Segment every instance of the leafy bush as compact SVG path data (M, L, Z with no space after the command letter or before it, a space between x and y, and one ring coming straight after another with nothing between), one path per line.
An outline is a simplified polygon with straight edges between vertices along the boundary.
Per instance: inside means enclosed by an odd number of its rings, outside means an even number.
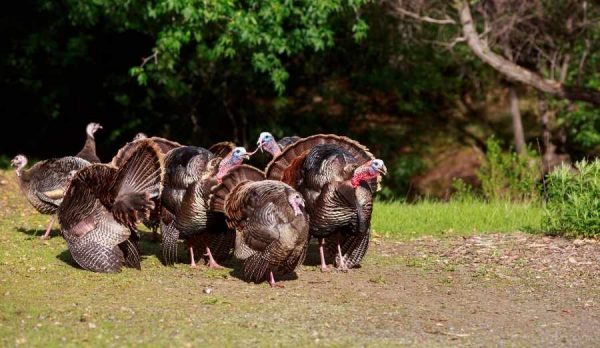
M548 233L557 235L590 237L597 236L600 232L600 161L588 162L584 160L575 164L575 170L568 166L564 165L556 169L548 175L547 183L547 203L544 214L542 229Z
M492 201L506 200L511 201L525 201L534 200L539 198L538 180L540 177L540 163L539 156L529 148L526 154L520 155L511 150L503 152L499 143L493 136L487 140L487 150L485 159L477 173L477 176L481 183L482 194L487 200Z

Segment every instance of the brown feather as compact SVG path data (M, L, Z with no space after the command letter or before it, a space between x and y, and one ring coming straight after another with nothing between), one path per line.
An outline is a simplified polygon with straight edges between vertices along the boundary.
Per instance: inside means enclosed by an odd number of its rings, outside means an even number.
M209 147L208 150L218 157L224 157L232 151L236 146L234 143L228 141L224 141L215 144Z
M211 210L219 212L224 212L225 203L229 195L235 187L241 183L251 181L260 181L265 179L264 173L258 169L249 165L243 164L229 171L227 175L222 178L222 182L211 189L211 193L209 205Z

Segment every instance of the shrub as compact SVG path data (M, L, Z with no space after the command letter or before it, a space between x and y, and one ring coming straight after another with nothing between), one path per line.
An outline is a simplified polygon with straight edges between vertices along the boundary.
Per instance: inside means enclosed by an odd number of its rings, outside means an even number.
M592 237L600 234L600 160L588 162L584 160L576 163L575 170L565 165L557 168L548 175L547 183L547 201L542 226L544 231L550 234L578 237Z
M500 201L504 200L513 201L527 201L539 199L539 193L538 180L540 177L540 162L539 157L535 152L528 148L526 154L520 155L511 150L504 152L501 149L500 144L493 136L487 140L487 150L485 159L477 173L477 176L481 183L482 194L488 201Z

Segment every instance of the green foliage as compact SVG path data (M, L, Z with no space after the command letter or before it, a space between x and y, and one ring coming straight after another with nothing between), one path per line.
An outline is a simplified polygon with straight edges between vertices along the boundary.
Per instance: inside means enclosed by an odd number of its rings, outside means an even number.
M592 237L600 235L600 160L588 162L584 160L576 163L575 169L565 165L559 167L550 173L546 181L547 203L544 213L543 228L547 233L575 237Z
M459 178L453 180L452 185L453 192L451 197L452 201L463 202L475 201L477 198L476 193L471 185L467 183L463 180Z
M527 201L537 199L539 196L537 183L540 176L540 163L539 158L534 151L528 149L526 154L520 155L510 150L507 152L502 151L500 144L494 137L490 137L486 143L487 147L486 155L483 163L477 172L477 176L481 183L483 196L490 201Z
M11 158L4 154L0 154L0 169L6 169L10 167L10 164Z
M402 155L395 161L387 165L389 169L389 175L383 179L383 187L380 193L381 197L385 199L397 199L401 197L405 197L409 192L410 188L410 179L413 174L423 168L423 163L421 157L414 155Z
M576 107L569 111L567 110L560 113L559 118L560 123L567 129L569 137L569 141L577 148L585 152L589 151L600 145L600 114L598 113L598 109L584 103L575 103Z
M283 94L289 74L285 66L285 60L306 50L323 51L333 45L335 28L332 24L333 18L344 11L353 11L357 18L352 28L354 38L359 41L365 38L368 28L367 23L358 16L359 10L368 0L344 0L304 1L268 0L251 2L223 0L202 1L190 0L162 0L149 3L142 1L119 2L112 0L100 0L92 2L81 0L73 0L71 4L71 18L78 24L95 23L101 19L109 19L120 31L134 28L156 38L154 51L158 59L149 62L142 67L132 67L130 73L142 85L146 85L149 78L167 86L186 89L179 84L187 78L176 74L183 63L200 67L219 60L235 62L248 61L255 70L268 75L276 91ZM193 59L189 61L191 51Z

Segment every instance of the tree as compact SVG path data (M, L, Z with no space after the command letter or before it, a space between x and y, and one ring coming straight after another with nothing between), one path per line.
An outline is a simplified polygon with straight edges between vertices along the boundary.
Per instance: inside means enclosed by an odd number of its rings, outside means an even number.
M471 1L464 0L446 1L411 1L406 3L402 0L390 0L390 7L396 15L426 23L454 26L459 36L446 43L450 48L460 42L465 42L474 54L484 62L509 79L523 83L557 98L587 102L600 107L600 90L586 86L584 79L586 69L595 69L586 65L591 53L598 54L596 44L590 41L590 36L599 29L600 6L590 1L571 0L567 1L558 1L536 0L531 1L509 0L493 0ZM566 80L573 69L578 77L573 84ZM472 6L476 9L480 16L472 17ZM584 51L576 50L582 43L587 47ZM442 17L437 18L420 12L437 14ZM483 32L478 32L477 27L484 28ZM503 55L497 51L503 51L509 54Z

